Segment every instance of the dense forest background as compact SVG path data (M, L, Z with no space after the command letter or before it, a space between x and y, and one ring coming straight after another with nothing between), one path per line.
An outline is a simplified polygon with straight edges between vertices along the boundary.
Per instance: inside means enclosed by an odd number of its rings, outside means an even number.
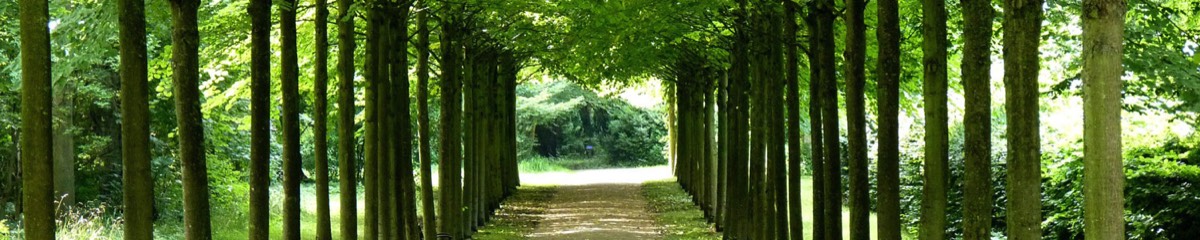
M697 46L708 59L726 59L732 17L725 13L732 1L690 0L667 4L654 0L637 0L608 4L593 0L480 2L501 12L485 23L515 47L531 53L518 88L518 153L523 162L570 165L569 158L599 159L607 166L666 165L672 158L671 92L676 89L658 61L676 56L662 52L667 44ZM1123 129L1127 239L1200 239L1200 124L1200 2L1185 0L1129 0L1125 27ZM72 216L59 229L114 237L122 200L119 97L116 3L102 0L50 0L55 140L56 188L65 195L60 200ZM250 42L246 0L203 1L200 10L200 53L206 150L215 228L245 229L250 157ZM1079 0L1050 0L1045 2L1038 84L1041 144L1043 235L1045 239L1072 239L1082 237L1083 121ZM155 190L156 234L168 238L182 233L182 191L172 91L170 17L166 1L147 1L151 136ZM908 232L915 233L920 217L925 123L922 91L921 6L917 0L901 0L900 132L902 217ZM19 227L20 73L17 9L15 1L0 1L0 236ZM947 1L949 40L949 105L950 152L949 233L961 233L964 131L964 90L961 79L963 21L959 1ZM995 196L992 235L1004 236L1006 163L1004 94L992 94L992 188ZM306 174L314 168L313 154L321 150L337 157L335 145L315 150L312 128L314 80L310 74L299 74L301 153ZM303 73L314 67L313 8L307 0L299 5L297 62ZM663 104L636 106L604 90L653 85L646 82L663 82ZM1000 47L992 47L991 89L1000 93L1004 87ZM281 144L272 140L271 171L274 195L282 179ZM876 96L866 94L867 136L876 135ZM281 122L280 84L272 84L271 123ZM866 34L866 63L878 61L876 35ZM875 186L876 141L868 139L871 185ZM866 6L866 26L876 26L876 6ZM358 95L355 120L361 124L364 98ZM866 64L866 79L877 78L876 64ZM337 161L331 161L330 179L338 179ZM811 127L807 114L800 114L800 128ZM869 94L878 88L870 79L864 87ZM808 104L808 92L800 90L801 104ZM806 73L800 75L801 86L812 81ZM838 37L847 31L838 17ZM338 142L338 132L330 131L329 142ZM1001 35L999 12L993 28ZM433 102L441 96L438 88L432 88ZM278 82L280 71L271 71L271 80ZM337 75L336 62L330 62L331 75ZM365 86L362 77L355 79L356 88ZM809 37L803 33L794 37L805 43ZM430 110L436 117L440 109L433 103ZM844 96L844 84L839 83L838 96ZM838 54L838 70L846 61ZM273 138L282 138L281 131L272 131ZM845 46L839 43L835 52L843 53ZM547 75L559 80L537 81ZM356 136L359 152L364 139ZM514 20L509 26L496 19ZM808 150L789 153L807 156ZM800 68L811 69L803 60ZM355 57L366 54L358 48ZM272 197L273 206L282 198ZM714 65L729 65L719 60Z

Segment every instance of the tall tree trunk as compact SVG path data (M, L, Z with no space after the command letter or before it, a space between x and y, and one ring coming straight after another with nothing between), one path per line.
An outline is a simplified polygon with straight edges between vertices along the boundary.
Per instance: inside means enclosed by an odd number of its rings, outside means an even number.
M268 0L253 0L249 3L248 10L251 20L251 143L250 170L249 239L264 240L270 239L269 233L270 229L270 211L269 206L270 184L271 128L270 124L271 98L270 94L271 90L270 57L271 10L272 3Z
M946 53L947 47L945 2L941 0L923 0L923 16L922 20L923 36L923 65L924 69L923 92L925 123L924 173L923 177L924 183L922 197L920 235L922 239L931 240L945 239L948 225L946 213L949 175L948 160L948 134Z
M399 221L397 236L402 239L419 239L420 231L416 215L416 198L412 159L412 137L408 67L408 18L412 1L402 0L397 2L396 9L399 17L394 20L392 28L394 45L391 49L392 62L391 75L393 79L392 86L392 97L395 116L393 123L395 140L393 138L394 160L395 164L394 175L398 182L394 189L399 192L394 195L399 198L394 211Z
M328 53L329 49L327 24L328 14L327 0L314 0L315 8L314 45L315 49L314 72L314 86L315 90L314 109L315 113L314 140L316 192L317 222L315 231L317 240L328 240L332 239L329 207L330 203L329 194L329 167L328 144Z
M748 46L750 35L748 24L747 0L738 0L737 17L735 21L742 23L735 25L734 42L731 55L730 84L729 148L727 184L729 185L727 193L730 197L726 207L731 210L726 217L726 221L729 225L729 232L733 239L749 239L751 230L752 222L749 185L748 179L749 149L748 119L749 115L749 65Z
M834 16L836 9L832 0L824 0L818 2L817 21L819 31L817 37L819 45L813 48L822 48L818 53L820 68L824 69L820 74L820 96L824 99L821 103L823 139L823 172L822 176L824 183L823 198L825 239L842 239L842 215L841 211L842 203L840 141L836 77L836 64L834 56L836 49L834 37Z
M878 43L878 77L876 98L878 110L877 173L877 202L878 240L898 240L902 238L900 214L899 153L899 88L901 67L900 62L900 47L901 37L899 17L899 0L878 0L878 27L876 32Z
M354 85L355 67L354 60L355 36L352 8L352 0L338 0L338 7L340 12L338 18L338 54L339 85L338 90L338 150L338 163L339 179L341 231L342 239L349 240L357 239L357 190L355 149L355 134L356 126L354 120L356 111Z
M783 2L775 0L765 0L764 5L767 14L764 17L767 22L765 26L773 41L767 41L763 47L766 53L765 78L764 92L766 96L763 102L766 106L767 136L766 143L768 170L769 204L767 208L771 214L768 220L768 237L783 239L788 237L787 195L786 144L785 124L784 120L785 108L784 88L786 87L786 76L784 70L784 46L789 44L791 37L782 34L783 26Z
M132 240L149 240L153 238L153 221L154 181L151 169L148 78L145 6L144 1L136 0L120 0L117 4L119 14L120 40L121 113L122 119L121 140L123 163L124 238Z
M705 177L706 181L705 185L705 203L707 211L705 215L711 220L715 219L717 191L717 164L714 133L716 126L714 119L716 107L714 89L716 82L716 75L711 73L705 78L706 84L704 91L705 106L703 114L704 128L704 139Z
M197 13L200 2L196 0L170 0L173 19L173 54L172 58L173 68L174 90L178 129L179 149L178 158L182 163L185 233L187 240L211 239L211 231L208 181L205 155L203 118L200 110L199 69L198 55L199 37Z
M848 149L850 192L849 196L850 208L850 239L857 240L865 240L869 238L869 194L866 124L864 96L865 75L864 74L866 45L865 40L864 10L866 5L864 0L846 0L846 20L847 24L845 57L846 61L846 100Z
M727 228L727 222L725 218L727 211L726 205L728 201L728 177L729 137L729 113L730 108L728 100L728 72L722 69L717 88L717 95L716 99L717 105L717 144L716 148L717 160L717 177L715 181L717 188L715 207L714 224L717 231L725 231Z
M1122 64L1124 22L1127 2L1120 0L1085 0L1083 4L1083 47L1084 136L1084 200L1085 236L1089 239L1125 239L1123 215L1124 211L1124 200L1123 195L1125 178L1122 167L1121 121L1122 87L1121 76L1125 73Z
M441 62L442 73L441 77L441 96L440 100L441 108L439 148L440 164L440 193L438 214L441 218L439 229L440 234L447 234L453 239L462 239L461 226L462 204L461 195L461 169L462 149L460 140L461 134L461 86L459 73L460 67L461 50L458 38L459 23L453 14L457 8L453 7L454 3L447 0L442 0L441 22L442 27L441 42L442 49Z
M75 167L76 157L75 136L73 132L75 111L74 96L76 92L74 84L70 82L62 82L55 85L52 90L54 94L52 116L55 120L53 125L54 133L53 137L54 178L55 202L60 206L66 207L59 213L64 213L75 204Z
M969 240L991 238L992 207L991 158L991 96L990 81L992 26L994 15L991 0L963 0L964 38L962 65L962 77L966 106L963 122L965 129L964 151L965 177L963 201L963 237Z
M1002 28L1006 29L1003 38L1005 101L1008 149L1007 160L1007 216L1008 238L1015 240L1041 239L1041 175L1039 103L1038 73L1040 68L1039 51L1043 0L1005 0L1003 8L1004 20Z
M787 211L789 239L803 239L803 223L801 198L802 158L802 135L800 131L800 115L801 111L799 97L799 64L797 33L796 13L798 6L796 2L784 1L785 11L784 19L785 61L785 76L787 115L787 132L788 136L787 143L788 151L787 202Z
M299 119L300 107L298 88L299 71L297 62L296 13L296 0L285 0L279 9L281 34L281 89L283 96L283 154L284 210L283 239L300 239L300 183L302 180L301 167Z
M393 127L393 116L391 100L391 51L392 38L390 28L392 20L390 0L381 0L376 3L378 21L376 27L375 39L377 45L375 55L375 99L375 124L376 169L373 169L376 179L374 188L376 196L376 225L379 239L392 239L394 229L395 217L392 213L392 209L395 205L393 191L396 182L393 175L395 166L391 153L395 150L392 141L394 137L392 133Z
M48 1L32 0L20 0L19 5L20 24L21 59L22 63L21 106L22 132L20 157L22 173L22 188L25 238L30 239L55 239L54 176L54 168L52 144L52 94L50 48L48 24Z
M809 63L809 112L810 156L812 188L812 198L813 239L825 239L825 212L829 209L825 209L824 180L824 160L822 127L824 123L821 112L824 101L822 94L823 87L821 85L823 81L821 74L825 72L820 59L825 49L820 47L821 43L817 38L821 33L820 27L825 27L817 21L820 10L815 2L810 2L808 6L810 10L805 19L808 29L808 51L807 55Z
M437 239L437 223L435 217L434 201L432 181L431 158L431 146L429 106L429 32L427 20L428 10L417 11L417 27L418 31L417 40L417 70L418 84L417 88L418 126L419 145L418 153L420 164L423 228L423 239ZM420 8L428 8L427 0L419 1Z
M379 137L378 90L381 83L380 54L383 49L380 44L381 38L380 23L383 18L379 5L382 0L369 0L366 9L367 31L364 71L364 75L366 82L364 118L363 162L364 166L362 170L365 204L364 211L364 239L369 240L377 239L379 235L379 198L378 189L379 147Z

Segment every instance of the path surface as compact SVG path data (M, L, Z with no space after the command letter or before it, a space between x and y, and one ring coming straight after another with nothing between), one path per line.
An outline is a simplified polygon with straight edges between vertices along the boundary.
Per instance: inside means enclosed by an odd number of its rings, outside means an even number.
M661 229L655 221L652 213L648 212L646 199L642 196L641 184L646 181L670 178L670 170L666 167L648 168L589 170L566 173L522 174L522 184L534 184L557 185L557 192L547 205L548 209L541 217L541 222L528 238L534 239L657 239L661 238Z

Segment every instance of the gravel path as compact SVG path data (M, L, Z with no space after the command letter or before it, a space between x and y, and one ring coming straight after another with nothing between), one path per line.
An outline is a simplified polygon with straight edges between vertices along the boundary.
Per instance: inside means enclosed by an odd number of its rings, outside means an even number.
M578 171L562 175L544 176L548 179L556 179L559 184L554 195L550 200L538 226L528 237L532 239L567 239L578 240L601 239L661 239L661 229L654 220L654 215L647 210L647 200L641 195L641 182L671 177L669 169L663 168L644 168L642 169L619 169ZM543 176L522 176L522 181L537 179Z

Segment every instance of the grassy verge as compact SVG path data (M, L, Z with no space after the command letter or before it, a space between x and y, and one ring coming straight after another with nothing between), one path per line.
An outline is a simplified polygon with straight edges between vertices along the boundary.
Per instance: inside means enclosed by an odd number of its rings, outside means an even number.
M554 186L522 186L515 195L505 201L505 202L488 224L479 230L473 237L475 239L526 239L529 234L535 229L541 220L541 216L547 209L547 204L554 195L556 191Z
M701 210L692 203L690 195L683 191L674 180L661 180L644 183L642 187L642 194L647 198L649 211L654 214L657 222L664 227L663 232L665 239L721 239L721 234L716 232L705 219Z

